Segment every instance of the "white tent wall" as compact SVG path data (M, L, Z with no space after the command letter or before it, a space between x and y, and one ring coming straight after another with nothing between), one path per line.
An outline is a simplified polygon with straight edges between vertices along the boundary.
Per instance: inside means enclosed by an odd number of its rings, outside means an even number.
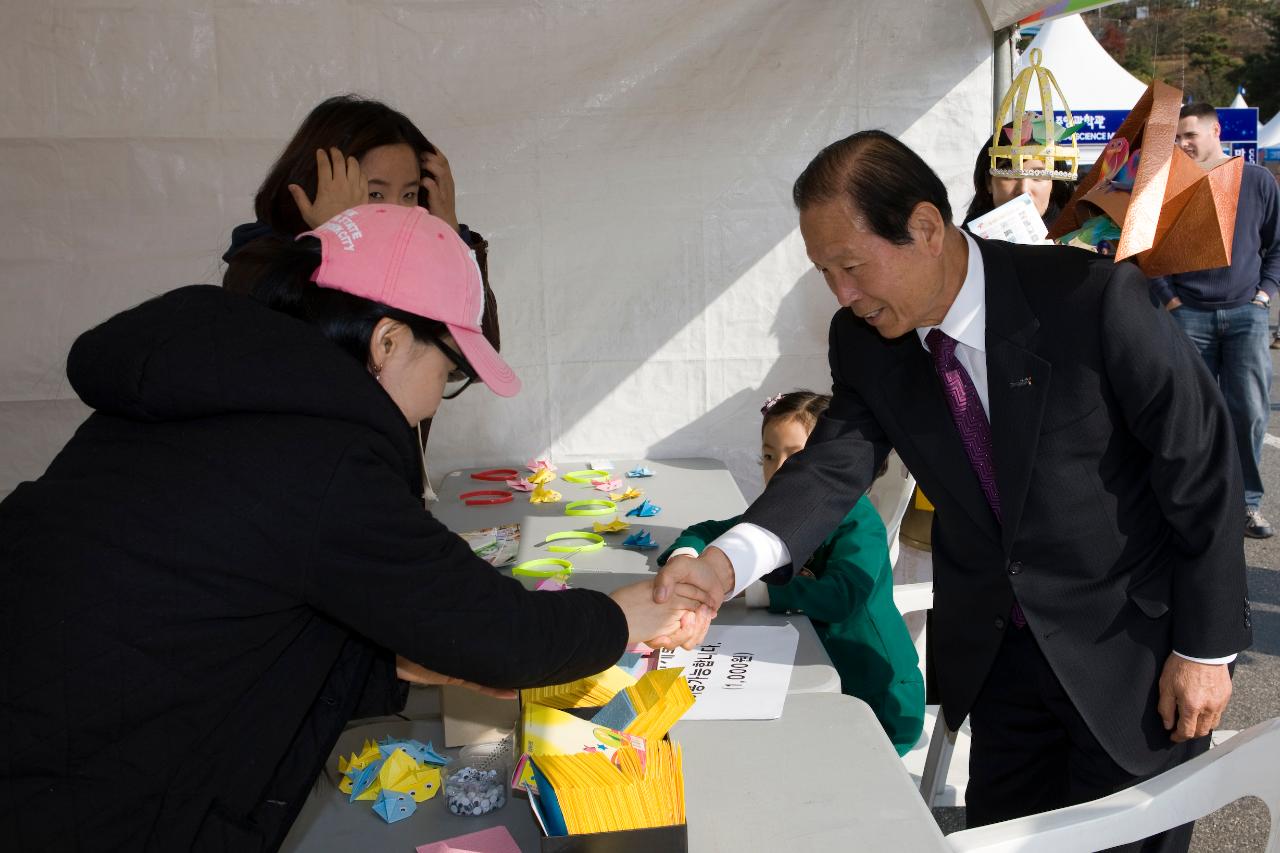
M306 112L324 96L351 90L385 100L407 113L450 156L459 189L459 216L490 239L490 275L501 309L504 353L526 383L521 396L503 401L479 387L443 406L430 441L433 472L479 463L513 463L545 450L561 458L704 455L725 459L749 493L757 490L758 406L767 395L800 386L827 389L826 330L835 304L804 255L789 197L791 182L818 148L857 129L878 127L906 138L945 179L959 214L971 199L970 174L990 113L992 34L984 6L975 0L643 2L213 2L161 0L33 0L7 10L0 55L0 298L0 495L41 472L87 413L64 378L65 353L78 333L124 308L181 284L217 281L230 228L251 217L251 197L267 168Z

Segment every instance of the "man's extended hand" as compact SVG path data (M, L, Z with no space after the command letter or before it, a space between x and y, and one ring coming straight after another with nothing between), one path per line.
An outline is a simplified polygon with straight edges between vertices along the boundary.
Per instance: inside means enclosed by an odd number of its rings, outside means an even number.
M1233 690L1227 664L1203 664L1191 661L1170 653L1159 680L1159 698L1157 708L1166 729L1171 731L1171 740L1181 742L1206 735L1219 726Z
M733 590L735 583L734 569L727 556L719 548L707 547L699 557L679 556L671 558L659 572L654 583L654 601L660 603L665 602L677 584L683 583L695 588L694 597L711 609L713 613L718 611L726 596Z
M654 582L653 591L654 601L660 603L666 601L675 589L705 605L695 613L682 619L679 635L656 638L657 643L666 646L678 645L691 650L703 640L710 622L727 596L734 588L735 576L733 567L727 556L717 548L708 546L699 557L681 556L673 557L659 572Z

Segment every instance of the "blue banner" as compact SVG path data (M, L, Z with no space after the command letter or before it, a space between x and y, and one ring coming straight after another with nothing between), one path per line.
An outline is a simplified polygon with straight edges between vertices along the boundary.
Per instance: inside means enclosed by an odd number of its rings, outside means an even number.
M1221 138L1224 143L1231 142L1256 142L1258 131L1258 108L1249 108L1227 109L1217 109L1221 133Z
M1077 143L1083 145L1105 145L1129 114L1129 110L1073 110L1072 115L1074 123L1082 123L1086 126L1078 133ZM1066 126L1066 112L1055 111L1054 115L1055 121L1059 126Z
M1258 109L1254 108L1224 109L1217 109L1223 145L1233 154L1244 156L1247 162L1257 162ZM1105 145L1130 113L1126 110L1082 110L1072 112L1073 122L1086 125L1078 134L1078 145ZM1066 127L1066 112L1056 110L1054 114L1055 122L1060 126Z

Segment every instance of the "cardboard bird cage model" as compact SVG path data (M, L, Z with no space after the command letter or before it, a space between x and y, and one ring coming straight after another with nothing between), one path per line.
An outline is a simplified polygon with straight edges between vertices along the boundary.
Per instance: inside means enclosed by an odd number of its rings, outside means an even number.
M1077 134L1080 127L1074 124L1070 108L1052 73L1041 65L1042 54L1038 48L1030 52L1030 65L1019 72L1003 99L994 119L994 130L989 151L992 176L1011 178L1034 178L1073 181L1077 178L1079 156ZM1038 116L1026 112L1026 102L1034 78L1039 90L1042 113ZM1054 90L1065 113L1065 126L1059 126L1054 123ZM1039 161L1044 164L1042 168L1027 167L1028 161ZM1012 127L1006 128L1006 115Z

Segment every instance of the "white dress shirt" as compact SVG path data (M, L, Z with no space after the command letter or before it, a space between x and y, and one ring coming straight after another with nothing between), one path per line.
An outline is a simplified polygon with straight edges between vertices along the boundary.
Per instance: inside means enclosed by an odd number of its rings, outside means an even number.
M990 415L986 353L985 269L981 253L975 241L967 232L961 231L969 250L966 275L959 292L940 324L936 328L957 341L956 357L972 380L989 421ZM728 597L736 596L752 583L774 570L791 562L791 557L784 543L773 533L754 524L740 523L710 543L726 554L734 568L735 587ZM1175 652L1179 656L1198 663L1221 664L1235 660L1235 655L1217 659L1195 658ZM926 337L935 326L916 328L921 344L927 351ZM679 549L676 553L692 553L692 549Z

